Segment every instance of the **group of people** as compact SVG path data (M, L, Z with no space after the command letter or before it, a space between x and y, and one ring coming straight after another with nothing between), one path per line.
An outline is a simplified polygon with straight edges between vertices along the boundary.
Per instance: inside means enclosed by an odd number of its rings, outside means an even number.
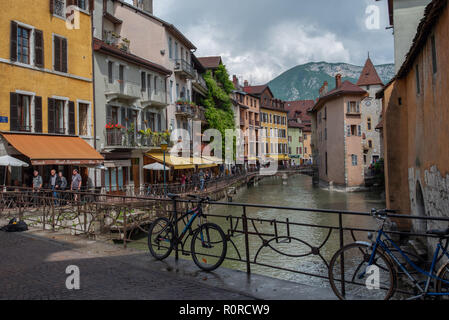
M187 176L183 173L180 178L181 189L181 193L185 193L186 191L186 185L188 184L193 186L194 190L194 192L198 192L198 188L201 191L207 190L207 186L206 182L211 180L215 177L212 171L208 170L206 171L200 170L194 173Z
M68 182L61 171L57 174L55 169L52 169L50 173L50 178L48 184L48 189L52 191L52 195L55 200L55 204L60 204L60 192L66 191L68 188ZM70 191L76 192L81 190L82 182L82 178L77 169L74 169L72 173L72 178L70 187ZM43 186L43 180L38 171L34 169L32 184L33 193L36 194L42 190ZM78 194L74 194L74 200L77 201L78 199Z

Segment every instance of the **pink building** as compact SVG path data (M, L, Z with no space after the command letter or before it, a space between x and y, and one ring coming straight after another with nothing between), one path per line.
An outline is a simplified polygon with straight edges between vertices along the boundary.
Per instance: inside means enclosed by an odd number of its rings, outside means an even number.
M369 93L349 81L342 82L340 73L336 77L336 87L332 91L328 91L326 81L320 90L320 95L311 111L312 117L312 146L314 154L313 157L318 168L320 180L330 184L348 187L356 187L364 184L364 172L362 144L362 125L361 102Z

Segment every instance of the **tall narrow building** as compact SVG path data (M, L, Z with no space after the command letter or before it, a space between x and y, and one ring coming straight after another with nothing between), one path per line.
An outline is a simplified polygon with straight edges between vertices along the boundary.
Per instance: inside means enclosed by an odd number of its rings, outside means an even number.
M361 118L362 136L363 158L363 163L365 171L365 175L369 175L369 167L378 161L382 156L382 143L380 138L380 134L376 129L377 124L380 122L382 111L382 104L380 100L375 97L377 91L381 90L383 88L383 84L369 56L356 85L368 92L368 96L361 101Z

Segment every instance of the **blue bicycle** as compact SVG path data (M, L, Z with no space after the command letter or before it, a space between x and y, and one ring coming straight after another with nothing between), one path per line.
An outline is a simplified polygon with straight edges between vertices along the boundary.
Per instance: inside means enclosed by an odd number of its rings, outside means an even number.
M443 263L439 270L435 272L437 266L443 257L449 258L448 248L449 228L444 230L429 230L426 234L437 236L439 240L435 250L429 271L425 271L416 265L384 231L385 224L388 218L388 213L396 212L391 210L374 210L370 213L381 222L376 239L370 243L359 241L345 246L335 253L329 265L329 279L332 289L339 299L390 299L396 292L399 272L405 274L415 287L417 294L408 299L433 298L449 298L449 261ZM393 252L398 253L414 271L408 270ZM426 280L421 283L411 274L415 272L425 276ZM368 238L373 239L371 233Z
M194 262L199 268L205 271L212 271L219 267L225 259L227 251L227 239L222 229L216 224L204 222L204 217L202 207L204 203L209 201L209 198L201 198L194 195L188 195L199 203L193 210L188 210L178 218L176 218L176 203L174 204L175 212L171 215L170 219L163 217L154 221L149 228L148 243L149 250L153 257L159 260L163 260L169 256L175 246L181 245L183 255L191 255ZM190 254L184 251L184 247L189 236L192 236ZM177 230L176 226L181 225L185 225L180 235L176 236ZM180 196L173 194L166 195L174 201ZM199 217L198 227L194 230L193 226L194 222Z

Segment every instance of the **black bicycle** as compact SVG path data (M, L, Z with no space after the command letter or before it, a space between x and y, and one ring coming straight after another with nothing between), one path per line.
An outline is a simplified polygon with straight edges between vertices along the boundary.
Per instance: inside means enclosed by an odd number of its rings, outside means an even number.
M208 198L201 198L194 195L188 195L197 201L198 205L193 210L188 210L178 218L176 218L176 204L174 214L169 218L159 218L152 223L149 229L148 242L149 250L153 257L159 260L163 260L169 256L175 247L181 244L182 254L189 255L184 249L187 239L192 236L190 253L196 265L201 269L205 271L212 271L219 267L225 259L227 251L227 239L222 229L218 225L206 222L203 214L202 205L211 200ZM179 237L177 234L177 227L181 223L185 225ZM192 226L194 222L199 217L198 228L194 230ZM174 201L180 196L172 194L166 195Z

